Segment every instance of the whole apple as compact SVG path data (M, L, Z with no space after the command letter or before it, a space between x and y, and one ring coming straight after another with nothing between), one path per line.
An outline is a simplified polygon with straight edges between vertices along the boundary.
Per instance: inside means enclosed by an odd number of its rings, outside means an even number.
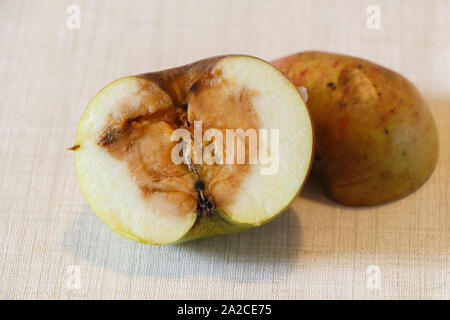
M290 77L296 85L306 87L309 99L307 104L310 110L315 128L316 140L313 172L320 178L326 194L339 203L354 206L363 206L380 204L405 196L423 184L435 167L438 156L438 139L436 127L430 111L415 86L401 75L369 61L344 55L321 52L303 52L275 60L273 64L278 67Z

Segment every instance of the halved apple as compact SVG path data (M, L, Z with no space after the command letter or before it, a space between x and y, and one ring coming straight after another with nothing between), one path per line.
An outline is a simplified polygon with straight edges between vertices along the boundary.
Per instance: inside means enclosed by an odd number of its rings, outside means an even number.
M97 94L83 113L77 132L75 158L77 172L82 189L93 210L115 232L133 240L151 244L167 244L220 234L238 232L267 222L282 213L299 192L309 173L313 151L313 132L309 113L298 91L289 79L269 63L250 56L221 56L200 61L183 67L119 79L111 83ZM173 162L173 152L180 142L173 139L174 132L182 127L195 139L195 123L201 123L203 132L212 129L225 135L231 130L241 129L235 136L245 147L245 161L240 163L219 160L211 164L188 162L178 163ZM270 174L262 173L267 163L251 162L245 132L252 128L257 134L257 148L260 152L265 146L267 155L278 160L277 169ZM219 140L205 141L200 137L203 143L200 155L214 142L213 152L220 147ZM265 131L277 130L276 149L270 134L261 134ZM223 156L235 159L233 153L224 147Z

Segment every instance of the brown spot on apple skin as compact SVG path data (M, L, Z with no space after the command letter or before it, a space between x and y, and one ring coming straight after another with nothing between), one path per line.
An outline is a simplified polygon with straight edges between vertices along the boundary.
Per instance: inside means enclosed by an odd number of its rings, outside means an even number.
M337 89L336 88L336 84L334 82L331 82L327 83L327 86L333 90Z
M80 147L80 145L75 145L71 147L66 150L72 151L75 151L79 149Z
M314 161L317 161L318 162L322 160L322 158L320 154L316 152L314 156Z

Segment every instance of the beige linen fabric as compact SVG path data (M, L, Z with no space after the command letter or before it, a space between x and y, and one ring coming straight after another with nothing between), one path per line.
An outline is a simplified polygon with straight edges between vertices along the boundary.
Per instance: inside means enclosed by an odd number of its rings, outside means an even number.
M0 298L9 299L143 298L148 299L262 298L295 299L333 298L337 299L450 298L450 26L450 1L322 1L253 1L249 0L215 1L64 1L0 1ZM84 108L97 91L109 82L119 77L182 65L206 57L228 53L250 54L269 60L298 51L316 49L352 54L372 60L403 74L415 83L431 106L439 129L441 151L437 169L423 187L404 199L378 207L356 209L337 205L325 198L313 180L287 212L268 225L244 233L172 246L155 247L138 244L114 234L93 213L80 191L73 163L73 154L64 149L74 144L76 127ZM66 24L69 15L66 11L70 4L78 5L81 11L81 29L69 30ZM368 5L377 5L381 11L381 29L366 28ZM375 282L378 270L380 282Z

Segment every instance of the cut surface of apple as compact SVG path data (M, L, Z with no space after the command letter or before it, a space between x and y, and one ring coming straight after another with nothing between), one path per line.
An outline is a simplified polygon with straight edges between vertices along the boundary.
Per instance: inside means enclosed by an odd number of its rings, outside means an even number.
M119 79L109 84L96 95L83 113L77 132L75 154L76 169L83 192L94 211L114 231L133 240L151 244L164 244L184 241L219 234L242 231L267 222L282 213L299 192L309 173L313 151L313 132L309 113L296 87L277 69L265 61L253 57L236 55L211 58L178 68ZM181 154L186 161L178 163L173 160L174 150L183 143L173 135L181 129L188 133L193 142ZM256 132L256 147L252 149L250 132ZM239 150L244 152L244 161L238 159ZM216 161L205 161L208 155ZM208 132L217 134L207 138ZM232 148L228 148L228 142L233 142ZM224 139L217 139L221 133Z

